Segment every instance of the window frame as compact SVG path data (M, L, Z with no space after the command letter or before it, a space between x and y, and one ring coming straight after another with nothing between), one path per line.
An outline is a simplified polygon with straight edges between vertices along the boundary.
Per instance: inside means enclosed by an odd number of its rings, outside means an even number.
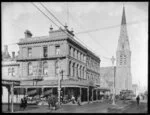
M48 47L47 46L43 46L43 56L44 58L48 57ZM45 51L45 49L46 49L46 50Z
M55 45L55 53L56 55L60 55L60 45ZM58 49L59 49L59 50L58 51Z
M28 47L28 57L32 57L32 48L30 47Z
M43 62L43 75L45 75L48 76L48 64L47 61L45 61ZM45 73L46 70L47 72ZM46 74L47 73L47 74Z
M33 66L32 66L32 62L30 62L28 63L28 75L33 75ZM30 68L30 67L32 67ZM31 69L31 70L30 69Z

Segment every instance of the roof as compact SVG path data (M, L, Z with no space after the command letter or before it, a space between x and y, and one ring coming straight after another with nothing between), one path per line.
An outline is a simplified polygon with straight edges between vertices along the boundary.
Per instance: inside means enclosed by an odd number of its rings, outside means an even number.
M73 35L70 34L68 30L54 30L56 31L51 31L49 36L42 36L38 37L24 38L20 39L19 43L18 44L18 45L29 44L34 43L49 42L55 41L58 40L56 41L61 40L66 40L64 39L69 40L78 45L80 46L78 47L80 47L88 52L88 53L93 55L93 57L94 57L99 60L100 60L99 56L98 56L94 53L88 49L75 39L74 39ZM66 34L67 33L69 34Z

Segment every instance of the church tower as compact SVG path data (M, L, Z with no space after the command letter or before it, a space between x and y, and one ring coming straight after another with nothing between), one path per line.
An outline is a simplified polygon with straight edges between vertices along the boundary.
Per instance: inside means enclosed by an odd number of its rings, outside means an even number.
M125 12L125 8L123 5L123 12L122 17L120 34L119 38L118 43L116 54L116 80L115 78L116 83L115 84L116 94L119 94L121 90L127 89L131 90L132 89L132 85L131 68L131 54L129 42L127 31L126 19Z

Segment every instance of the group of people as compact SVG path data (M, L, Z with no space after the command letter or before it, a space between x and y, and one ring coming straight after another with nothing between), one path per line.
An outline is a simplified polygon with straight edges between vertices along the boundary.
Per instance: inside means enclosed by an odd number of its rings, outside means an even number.
M27 106L27 97L23 97L25 98L21 98L20 109L23 108L23 111Z
M81 98L80 94L77 98L77 104L80 105L81 105ZM76 101L74 95L72 95L71 100L74 105Z
M56 96L52 94L50 94L47 98L48 104L50 109L52 109L56 110L57 108L57 103L58 101L57 96Z

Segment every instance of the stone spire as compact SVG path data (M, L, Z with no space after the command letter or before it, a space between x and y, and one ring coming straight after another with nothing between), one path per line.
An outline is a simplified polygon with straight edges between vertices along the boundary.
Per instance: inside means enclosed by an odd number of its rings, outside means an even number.
M123 6L122 20L121 23L120 36L118 41L118 45L117 50L130 50L129 42L128 38L127 29L126 20L125 11L125 7Z
M126 24L126 20L125 11L125 7L123 5L123 9L122 20L121 25L122 25Z

